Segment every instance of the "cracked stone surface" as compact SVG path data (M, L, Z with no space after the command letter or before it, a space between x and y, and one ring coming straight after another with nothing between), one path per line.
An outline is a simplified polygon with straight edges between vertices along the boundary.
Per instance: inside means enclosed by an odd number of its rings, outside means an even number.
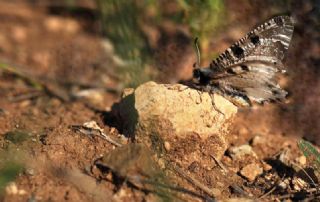
M120 103L119 113L122 120L123 120L125 133L132 135L134 134L137 141L141 141L153 146L155 146L159 149L164 142L169 142L173 147L173 151L175 145L179 147L179 142L183 139L191 138L189 136L196 136L200 144L205 144L209 146L211 153L219 158L224 152L228 145L225 137L228 133L228 129L237 111L237 107L223 97L215 94L213 100L208 93L202 93L196 90L180 84L158 84L154 82L148 82L143 84L136 89L126 89L123 94L123 97ZM213 105L214 100L215 108Z

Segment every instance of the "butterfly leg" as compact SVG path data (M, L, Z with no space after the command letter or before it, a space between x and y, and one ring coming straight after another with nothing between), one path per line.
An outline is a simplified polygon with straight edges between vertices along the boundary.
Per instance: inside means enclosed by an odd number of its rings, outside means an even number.
M189 86L182 86L184 87L178 86L179 87L175 86L167 85L166 84L164 85L168 88L166 89L172 90L176 90L180 92L184 91L190 88Z
M203 90L202 89L200 90L196 90L199 95L200 101L199 103L203 102L202 101L202 96ZM198 104L198 103L197 102L197 104Z
M222 110L218 109L214 101L214 93L209 93L210 97L211 97L212 105L215 111L216 111L224 116L226 115L222 112L220 111Z
M179 88L178 91L181 92L186 90L190 88L191 87L186 86L183 88Z

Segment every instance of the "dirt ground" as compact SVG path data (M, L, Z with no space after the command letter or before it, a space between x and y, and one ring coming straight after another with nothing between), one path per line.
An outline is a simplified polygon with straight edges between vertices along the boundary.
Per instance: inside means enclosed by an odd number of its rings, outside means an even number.
M295 68L282 82L291 93L287 103L256 106L249 109L240 109L228 137L230 148L248 144L255 154L250 151L240 158L233 158L229 149L221 159L216 161L205 151L201 151L202 158L189 165L181 163L177 166L193 180L172 169L159 170L162 182L185 189L179 191L134 180L138 170L112 170L116 163L111 160L105 160L104 156L111 155L112 151L127 152L98 136L82 133L72 127L82 125L86 122L95 121L108 136L124 144L128 144L129 139L121 135L122 127L110 114L113 104L120 100L123 86L116 74L113 54L106 46L106 40L100 33L100 26L94 13L96 6L90 0L80 4L85 11L75 13L47 4L36 6L19 1L12 3L0 0L0 63L6 64L19 70L21 75L10 69L0 69L0 154L2 162L17 163L21 171L6 187L0 195L1 201L154 201L159 200L206 201L239 197L243 197L268 201L280 201L281 198L296 201L303 199L319 200L319 191L319 187L306 183L300 188L294 180L297 175L292 165L279 160L279 156L283 157L289 151L288 159L303 167L308 167L301 152L296 143L302 136L319 145L320 117L319 105L320 101L319 81L320 48L319 15L318 4L311 1L296 1L291 8L298 21L286 65L290 68ZM256 10L260 12L261 19L271 15L272 11L257 10L258 3L249 4L242 1L246 14L230 1L226 1L231 18L230 26L212 42L212 51L222 52L233 41L245 34L254 24L260 22L254 17ZM185 139L179 150L170 152L169 162L183 162L184 155L194 152L193 142L198 140L196 136L191 136ZM251 181L239 172L248 164L263 166L263 172ZM142 157L137 162L142 170L147 168L148 157ZM210 189L212 194L208 193L205 188L194 185L194 179ZM279 188L279 184L286 179L289 185ZM146 152L134 147L132 151L137 154ZM183 65L189 64L192 70L192 61L182 61ZM318 188L316 194L309 192L314 187ZM79 94L79 89L93 89L93 91L83 91ZM119 154L118 159L127 158ZM243 22L244 27L236 26ZM179 66L179 61L174 62Z

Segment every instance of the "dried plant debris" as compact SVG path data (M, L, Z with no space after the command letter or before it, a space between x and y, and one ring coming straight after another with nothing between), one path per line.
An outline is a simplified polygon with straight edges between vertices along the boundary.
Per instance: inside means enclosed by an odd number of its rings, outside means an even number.
M72 125L71 128L72 129L86 135L90 137L96 136L100 137L104 139L110 143L116 146L122 146L122 144L114 140L105 133L103 129L101 129L95 121L85 122L82 126L80 125Z
M178 192L182 192L201 199L204 200L211 199L186 189L172 185L169 178L159 166L153 158L154 155L152 151L142 144L129 144L122 147L117 148L96 161L95 166L100 169L102 176L106 176L106 173L112 173L112 179L114 183L120 185L127 181L128 185L147 193L153 193L160 197L161 199L166 201L175 199L176 200L180 198L174 191Z
M276 155L274 159L267 159L268 163L271 164L273 169L263 175L263 178L259 178L260 182L256 180L256 185L263 183L269 187L266 191L260 198L268 198L274 200L284 200L286 199L295 201L302 200L319 200L320 194L320 188L318 180L315 174L314 170L307 167L303 167L297 163L293 161L289 149L284 149Z

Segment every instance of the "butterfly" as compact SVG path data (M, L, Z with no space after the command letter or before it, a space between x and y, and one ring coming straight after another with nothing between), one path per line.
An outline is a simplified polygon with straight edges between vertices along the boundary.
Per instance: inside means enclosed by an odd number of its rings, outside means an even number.
M287 92L280 87L278 83L278 75L285 72L283 61L287 52L292 36L294 28L294 21L292 17L288 16L277 16L267 21L254 29L226 50L210 63L209 67L199 68L199 58L193 71L193 86L197 89L203 91L208 92L212 95L215 93L222 95L238 106L251 106L253 102L262 103L274 101L281 101L286 98Z

